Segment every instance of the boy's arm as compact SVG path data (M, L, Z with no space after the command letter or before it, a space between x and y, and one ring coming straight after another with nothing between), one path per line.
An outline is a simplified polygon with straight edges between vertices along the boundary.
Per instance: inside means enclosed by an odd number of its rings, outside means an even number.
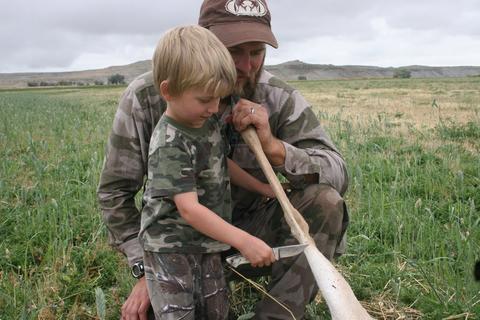
M198 202L198 197L196 192L187 192L174 195L173 199L179 212L183 219L194 228L204 234L216 240L227 244L238 249L243 256L249 260L252 265L260 267L269 265L276 260L271 248L262 240L230 224L209 209Z
M251 175L239 166L235 162L230 159L227 159L228 165L228 169L231 183L252 192L256 192L269 198L276 198L272 188L268 183L264 183L259 180Z

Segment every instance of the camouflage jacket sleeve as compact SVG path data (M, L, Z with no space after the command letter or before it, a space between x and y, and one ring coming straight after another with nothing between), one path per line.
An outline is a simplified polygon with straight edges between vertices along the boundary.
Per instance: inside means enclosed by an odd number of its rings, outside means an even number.
M126 255L130 264L143 259L143 251L138 240L138 234L140 227L140 213L135 204L135 196L142 187L146 175L149 143L151 135L160 115L164 109L164 105L152 83L151 73L147 73L134 80L125 91L121 99L113 121L113 125L106 148L106 152L97 192L98 198L104 221L108 230L110 244Z
M260 86L265 85L266 94L262 99L269 109L270 115L270 122L274 135L282 141L286 150L286 157L284 165L275 169L283 173L292 184L304 185L306 175L313 176L316 181L308 181L332 185L341 195L346 191L348 184L348 179L346 163L326 132L322 128L317 117L308 103L300 93L278 79L265 72L260 81Z

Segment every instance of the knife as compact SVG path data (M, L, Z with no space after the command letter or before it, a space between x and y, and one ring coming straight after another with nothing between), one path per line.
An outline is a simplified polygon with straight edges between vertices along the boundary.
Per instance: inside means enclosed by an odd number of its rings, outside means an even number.
M272 248L276 261L282 258L291 257L300 254L306 248L308 244L300 244L296 245L283 246ZM242 264L249 263L247 259L240 254L236 254L226 258L226 262L235 268Z

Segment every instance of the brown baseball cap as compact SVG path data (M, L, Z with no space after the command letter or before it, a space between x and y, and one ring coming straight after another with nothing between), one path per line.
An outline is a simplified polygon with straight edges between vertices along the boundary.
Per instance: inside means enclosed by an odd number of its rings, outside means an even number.
M214 33L222 42L226 47L230 47L248 42L263 42L268 44L275 48L279 47L276 39L272 32L270 23L271 16L265 0L204 0L200 10L199 25L208 29Z

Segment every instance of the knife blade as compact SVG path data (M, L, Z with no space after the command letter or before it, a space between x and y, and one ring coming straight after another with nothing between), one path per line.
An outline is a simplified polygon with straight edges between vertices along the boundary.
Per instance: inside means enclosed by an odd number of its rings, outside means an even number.
M283 258L291 257L299 254L304 251L308 244L299 244L295 245L283 246L272 248L276 260ZM226 258L226 262L230 265L235 268L242 264L249 263L247 259L240 254L236 254Z

